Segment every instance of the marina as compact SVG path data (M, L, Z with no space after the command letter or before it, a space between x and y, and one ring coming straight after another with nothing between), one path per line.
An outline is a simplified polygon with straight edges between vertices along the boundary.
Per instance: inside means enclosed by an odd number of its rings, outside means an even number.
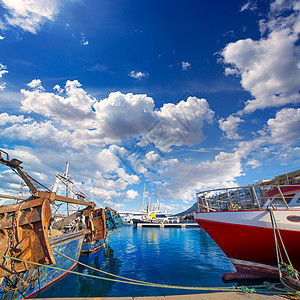
M103 296L124 297L185 295L211 292L243 292L264 291L271 288L264 283L253 287L253 280L274 279L280 280L275 290L295 294L300 291L297 268L299 269L297 250L299 214L300 185L296 183L290 185L238 187L206 191L197 193L198 209L194 216L196 222L184 221L183 217L175 216L152 209L140 219L132 219L134 226L122 226L122 221L116 210L107 207L99 209L84 193L77 191L69 175L69 163L64 175L56 175L56 181L52 190L43 191L38 187L39 183L27 174L21 166L22 162L16 159L10 159L9 154L1 150L0 163L14 170L26 183L32 195L27 198L4 195L4 199L14 200L14 204L0 206L0 225L2 237L0 250L1 262L0 267L1 299L12 299L35 297L53 298L58 297L96 297ZM66 185L66 196L56 195L60 181ZM240 286L240 280L248 280L249 287ZM255 239L260 245L259 256L255 255L256 248ZM235 282L235 287L228 287L228 282ZM239 233L246 237L244 241ZM243 228L243 221L248 229ZM277 254L277 269L275 255Z
M0 300L36 299L121 300L171 300L300 299L300 0L187 1L93 0L0 0Z
M170 228L166 229L145 227L141 229L130 226L125 226L110 236L103 249L88 256L86 255L80 257L78 266L74 271L84 274L114 279L119 279L89 268L93 267L106 272L134 280L174 286L201 287L200 293L208 292L204 288L227 288L233 284L228 285L222 281L222 273L233 270L232 265L220 249L199 226L191 228ZM36 295L37 298L78 297L131 297L199 294L199 290L179 289L145 285L127 284L115 281L108 281L74 274L70 274L45 290Z
M256 282L255 286L260 286L255 293L246 293L235 289L243 286L232 283L227 283L222 280L222 273L231 272L235 269L221 250L201 228L174 228L164 229L147 227L142 229L138 229L132 226L126 226L111 236L107 243L100 251L88 256L81 256L77 268L73 270L81 274L70 274L34 297L39 298L57 298L74 297L93 298L98 297L117 299L147 299L152 298L163 299L167 296L171 299L179 299L185 295L186 299L210 299L216 292L223 297L217 299L228 299L227 297L246 299L260 299L257 297L265 297L269 299L277 299L280 295L281 288L274 290L268 290L266 285L262 290L263 282ZM132 282L123 283L116 281L123 279L114 277L104 273L99 273L96 269L133 280L141 280L148 283L144 285L137 285ZM252 281L242 281L242 285L250 284ZM155 284L169 285L167 289ZM191 287L187 289L180 289L179 287ZM98 275L108 280L97 278ZM252 286L249 285L249 292ZM176 286L179 288L169 288ZM151 281L152 285L148 286Z

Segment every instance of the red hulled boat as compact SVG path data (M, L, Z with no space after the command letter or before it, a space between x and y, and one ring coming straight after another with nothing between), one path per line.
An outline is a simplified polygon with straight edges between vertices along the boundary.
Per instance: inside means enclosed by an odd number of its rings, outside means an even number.
M195 213L195 220L218 245L235 266L237 272L233 273L222 274L225 280L232 280L256 278L269 278L281 276L281 270L284 275L287 269L283 261L294 268L293 270L300 270L300 257L299 253L300 237L300 184L277 186L268 187L269 191L265 191L260 187L248 187L206 191L197 194L197 198L199 211Z

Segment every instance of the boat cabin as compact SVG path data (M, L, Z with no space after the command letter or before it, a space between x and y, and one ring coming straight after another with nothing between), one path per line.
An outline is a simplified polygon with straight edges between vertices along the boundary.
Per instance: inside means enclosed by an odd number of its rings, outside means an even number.
M264 198L268 198L264 204L262 209L266 209L270 206L273 206L275 208L281 208L285 209L294 208L299 208L300 210L300 184L285 186L280 187L279 185L276 189L273 189L264 194Z

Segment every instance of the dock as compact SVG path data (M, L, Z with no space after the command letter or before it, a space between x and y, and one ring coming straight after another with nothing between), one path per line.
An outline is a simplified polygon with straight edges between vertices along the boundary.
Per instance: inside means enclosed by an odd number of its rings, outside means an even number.
M194 227L198 227L200 228L198 224L196 223L153 223L155 222L150 223L150 222L148 223L144 222L146 223L140 222L142 223L135 223L135 226L138 228L147 227L151 227L168 228L176 228L174 227L181 228Z

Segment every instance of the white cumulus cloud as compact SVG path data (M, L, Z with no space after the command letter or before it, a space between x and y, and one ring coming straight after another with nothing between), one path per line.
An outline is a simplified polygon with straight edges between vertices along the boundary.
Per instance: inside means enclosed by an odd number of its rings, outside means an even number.
M259 40L254 40L249 38L228 44L223 50L222 53L225 64L230 65L225 70L226 75L235 74L241 76L241 84L245 90L249 92L253 98L248 100L244 109L244 113L251 113L258 109L263 109L269 107L277 107L292 103L296 103L300 101L299 87L300 85L300 57L299 38L300 22L299 5L292 6L290 1L288 6L285 1L274 1L271 7L270 19L265 22L261 22L261 28L264 27L264 31L268 33L266 37L263 37ZM288 17L282 17L286 9L292 9L294 10Z
M244 122L241 118L233 115L230 115L226 120L222 118L219 121L219 126L222 131L226 134L226 138L231 139L241 139L241 138L237 132L239 123Z
M187 62L181 62L182 70L185 71L191 68L191 63Z
M271 136L272 142L277 143L293 143L300 138L300 108L296 109L292 108L285 108L278 112L277 111L276 117L268 120L267 124L268 126L268 130Z
M168 103L159 109L155 109L154 99L143 94L134 95L130 93L126 94L119 92L110 93L107 98L100 100L95 99L85 91L77 80L67 82L64 89L55 86L56 93L45 92L39 80L34 80L29 84L34 90L21 89L21 93L26 97L22 101L22 110L28 113L34 112L56 123L56 127L62 126L70 131L73 137L83 141L90 145L101 146L116 143L133 138L141 139L144 146L152 142L160 151L168 152L174 146L187 145L191 146L201 142L205 137L201 129L205 122L212 123L214 112L210 109L206 100L190 96L186 101L181 101L176 104Z
M235 178L242 174L242 169L241 158L238 152L232 153L220 152L213 160L199 163L194 163L187 161L180 161L177 159L164 160L159 167L159 174L164 182L161 188L163 191L163 196L169 198L187 200L195 199L195 193L204 190L227 186L236 186Z
M42 87L41 80L39 79L36 79L32 80L29 84L28 82L27 86L33 89L44 90L43 85Z
M0 125L2 126L8 123L13 123L11 124L19 123L28 122L31 120L29 119L25 120L23 115L19 116L11 115L9 115L6 113L1 113L0 116Z
M145 144L150 143L154 143L155 147L164 152L170 152L172 146L180 146L185 145L192 146L201 142L205 137L201 129L204 125L204 122L211 124L215 113L210 108L208 103L204 98L200 99L196 97L188 97L187 101L181 101L177 104L167 103L159 110L154 112L157 118L157 121L148 132L144 134L142 140Z
M141 79L149 77L149 74L148 73L144 73L139 71L134 71L134 70L130 72L129 75L130 77L141 80Z
M26 98L22 101L22 109L27 112L34 112L41 115L55 119L65 125L69 126L70 128L81 127L90 128L91 126L93 117L92 106L95 101L95 99L86 93L81 87L80 83L76 80L66 82L65 89L66 97L61 96L61 91L59 91L59 95L52 93L43 92L45 91L41 84L40 80L34 80L27 85L35 89L32 91L22 89L21 92Z

